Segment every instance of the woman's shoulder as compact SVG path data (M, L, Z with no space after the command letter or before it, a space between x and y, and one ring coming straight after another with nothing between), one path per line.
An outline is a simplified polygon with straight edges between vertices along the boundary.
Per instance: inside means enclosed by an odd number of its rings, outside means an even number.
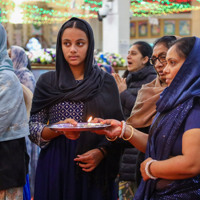
M0 77L0 84L2 89L0 91L1 95L9 96L13 96L18 95L20 96L20 92L22 92L22 88L18 78L13 71L7 70L3 70L2 72L1 70Z
M107 72L103 71L104 74L105 72L105 78L110 79L114 79L114 77L112 76L113 75Z
M153 66L151 65L150 65L146 67L146 72L145 70L146 74L146 77L151 77L152 80L156 78L157 74Z
M110 74L106 72L105 71L104 82L107 83L116 85L116 82L113 76Z
M42 74L41 74L37 82L39 83L40 82L47 82L51 83L53 81L51 80L55 78L55 71L50 71Z
M17 77L13 71L9 70L3 70L2 72L1 70L0 76L0 80L1 84L0 85L2 85L2 83L6 83L9 82L10 84L14 84L17 80L19 82Z
M23 67L25 68L21 68L17 70L14 71L17 73L23 73L31 75L29 76L34 76L32 71L31 71L27 68Z
M28 80L29 81L30 80L35 82L36 81L35 78L34 74L29 70L25 68L24 69L16 70L15 73L19 78L21 82L22 79Z

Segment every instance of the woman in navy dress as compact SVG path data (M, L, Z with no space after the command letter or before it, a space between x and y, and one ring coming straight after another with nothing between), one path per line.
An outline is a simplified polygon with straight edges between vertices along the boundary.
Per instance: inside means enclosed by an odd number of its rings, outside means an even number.
M62 200L112 200L117 199L117 188L115 182L115 178L118 172L119 162L121 152L118 142L112 143L104 137L91 132L59 132L53 131L46 126L49 124L68 122L74 124L78 122L86 122L89 116L107 118L114 118L119 120L123 119L118 90L114 78L109 74L99 68L95 63L93 54L94 50L94 41L92 29L86 21L76 18L72 18L63 25L58 34L56 50L56 72L52 71L41 75L36 85L33 100L30 121L30 137L32 141L41 147L41 149L36 172L34 200L53 200L57 199Z
M107 136L112 137L121 135L133 145L141 151L145 152L145 160L141 165L140 169L143 178L134 197L135 200L168 200L179 199L184 200L200 198L200 161L198 158L200 155L200 72L200 38L193 37L178 39L168 50L166 58L167 64L163 72L166 76L166 82L168 86L161 95L157 103L157 113L150 129L149 136L135 129L130 125L125 124L125 128L122 128L122 134L120 129L121 123L116 120L107 120L102 123L110 123L113 125L103 132ZM94 121L100 121L98 119Z

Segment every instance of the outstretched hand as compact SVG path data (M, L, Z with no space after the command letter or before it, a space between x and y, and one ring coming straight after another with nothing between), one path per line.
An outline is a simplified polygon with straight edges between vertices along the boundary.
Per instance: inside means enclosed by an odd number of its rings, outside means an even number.
M110 138L115 138L115 137L120 135L121 133L121 122L117 120L112 119L108 119L104 120L100 118L96 118L92 121L95 123L99 122L98 123L106 124L110 125L110 126L104 129L100 130L96 130L92 131L100 135L105 135Z

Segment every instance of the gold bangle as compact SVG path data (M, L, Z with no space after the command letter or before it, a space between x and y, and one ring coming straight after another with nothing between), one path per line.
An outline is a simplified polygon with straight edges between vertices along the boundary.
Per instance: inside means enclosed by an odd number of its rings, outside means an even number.
M114 141L119 137L117 136L113 137L115 138L110 138L106 136L105 136L108 141Z
M131 139L133 137L134 131L133 127L131 125L127 125L131 128L131 133L129 137L128 138L124 138L124 136L121 138L126 141L127 141Z

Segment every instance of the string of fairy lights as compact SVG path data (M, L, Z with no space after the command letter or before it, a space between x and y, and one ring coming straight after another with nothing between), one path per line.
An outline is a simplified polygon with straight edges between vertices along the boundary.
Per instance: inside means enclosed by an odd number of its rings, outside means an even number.
M144 17L150 16L163 15L176 13L187 12L194 10L199 10L200 8L200 6L193 6L189 3L182 3L180 4L167 1L154 1L154 3L150 2L144 2L140 0L136 0L138 1L131 2L131 11L134 12L133 16L146 16Z
M200 8L200 6L195 6L191 5L191 1L184 0L182 3L180 0L179 0L177 4L177 1L161 0L144 1L140 0L131 0L131 8L130 8L133 13L133 16L142 16L146 17L153 16L170 14L177 13L188 12L194 10L199 10Z
M45 24L49 24L62 22L71 17L76 17L88 19L91 18L97 18L97 14L98 10L102 7L102 0L93 1L95 0L34 0L0 0L0 22L21 23L30 24L39 24L37 25ZM194 10L200 10L200 6L200 0L195 0L199 5L193 5L191 0L130 0L130 9L134 17L139 17L146 16L144 17L164 15L176 13L188 12Z

